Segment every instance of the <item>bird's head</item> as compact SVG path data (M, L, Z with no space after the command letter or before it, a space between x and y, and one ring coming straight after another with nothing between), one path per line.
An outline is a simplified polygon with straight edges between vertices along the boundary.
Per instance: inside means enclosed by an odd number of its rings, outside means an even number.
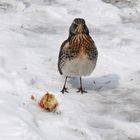
M84 19L80 18L75 18L72 23L69 30L69 36L75 35L78 34L89 34L89 32L88 27L87 27Z

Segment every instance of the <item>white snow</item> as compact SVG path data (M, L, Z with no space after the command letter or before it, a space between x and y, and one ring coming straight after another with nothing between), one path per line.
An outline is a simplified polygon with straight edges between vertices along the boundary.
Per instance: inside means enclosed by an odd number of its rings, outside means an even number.
M65 0L61 1L55 0L7 0L0 0L0 140L140 140L140 53L140 0L132 7L126 6L122 8L97 0ZM97 65L91 76L83 78L83 82L88 93L84 94L76 93L76 91L79 86L79 79L69 79L67 84L69 93L63 95L60 92L64 82L64 78L59 73L57 69L57 59L61 43L67 38L69 26L75 17L81 17L85 18L91 34L97 46L99 54ZM59 106L55 112L47 112L38 107L37 102L32 101L30 98L33 94L38 100L44 95L46 91L53 92L59 101ZM136 9L137 13L133 10Z

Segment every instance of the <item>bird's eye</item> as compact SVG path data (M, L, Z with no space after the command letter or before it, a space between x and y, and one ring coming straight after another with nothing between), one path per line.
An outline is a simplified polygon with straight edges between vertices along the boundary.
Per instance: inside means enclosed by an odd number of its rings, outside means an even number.
M73 27L75 28L79 25L76 24L74 24Z

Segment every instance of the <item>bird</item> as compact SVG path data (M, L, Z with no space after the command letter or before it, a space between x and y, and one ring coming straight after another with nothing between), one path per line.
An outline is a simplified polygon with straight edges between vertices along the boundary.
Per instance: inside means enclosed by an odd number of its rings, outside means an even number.
M89 30L84 19L82 18L75 18L72 23L69 29L69 35L67 39L63 42L60 48L58 59L58 70L60 74L65 76L65 80L64 85L61 91L64 94L66 91L68 94L68 88L66 87L67 79L71 77L76 77L80 78L80 87L77 92L81 92L81 94L88 92L83 88L82 81L82 76L87 76L91 74L95 67L97 62L98 55L98 51L94 41L90 35L89 32Z

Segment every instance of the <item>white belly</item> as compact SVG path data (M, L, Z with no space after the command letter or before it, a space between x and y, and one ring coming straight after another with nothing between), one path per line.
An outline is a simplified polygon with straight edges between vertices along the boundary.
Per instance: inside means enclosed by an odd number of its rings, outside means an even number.
M67 60L64 65L62 69L63 74L66 76L76 77L79 76L77 77L82 76L86 76L91 74L94 69L96 65L96 61L92 61L86 58L88 57L86 56L82 58L76 58L72 60Z

